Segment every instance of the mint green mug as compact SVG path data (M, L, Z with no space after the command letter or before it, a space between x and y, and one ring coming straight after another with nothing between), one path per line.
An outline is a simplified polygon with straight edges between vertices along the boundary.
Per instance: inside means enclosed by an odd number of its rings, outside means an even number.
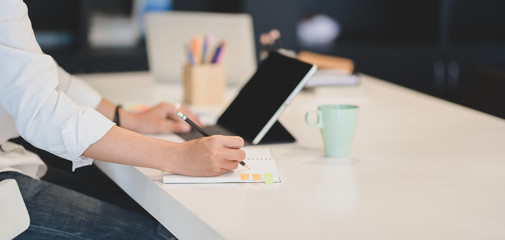
M359 110L358 106L342 104L326 104L324 105L319 105L317 111L310 111L305 114L305 120L308 125L320 128L324 143L325 155L328 157L349 157L355 130L357 123ZM315 113L317 117L317 121L314 123L310 121L310 116Z

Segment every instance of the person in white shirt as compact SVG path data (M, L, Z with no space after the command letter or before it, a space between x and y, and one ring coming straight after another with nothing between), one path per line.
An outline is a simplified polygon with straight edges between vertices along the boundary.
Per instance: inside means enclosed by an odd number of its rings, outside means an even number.
M143 217L78 193L38 180L44 174L45 168L40 159L5 141L20 135L34 146L71 161L74 169L92 164L93 159L117 163L153 168L173 173L194 176L216 176L237 168L239 162L245 158L245 153L240 149L244 143L241 137L212 136L182 143L177 143L148 137L139 133L178 132L189 131L190 127L175 115L176 109L172 104L162 103L142 113L131 113L104 99L84 82L61 69L50 56L43 53L35 39L25 4L20 0L1 0L0 5L0 129L0 181L11 177L17 180L31 219L30 227L19 238L29 238L36 236L74 238L108 238L157 239L159 227ZM187 108L180 110L193 119L197 119ZM113 123L114 118L119 126Z

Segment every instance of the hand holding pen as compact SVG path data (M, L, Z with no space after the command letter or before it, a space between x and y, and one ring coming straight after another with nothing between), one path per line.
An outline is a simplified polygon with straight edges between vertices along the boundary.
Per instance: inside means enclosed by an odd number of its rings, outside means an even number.
M211 135L206 132L191 120L182 113L183 112L178 111L177 114L178 116L189 124L196 130L201 133L204 137L207 137ZM243 161L240 161L239 164L249 169L251 168Z
M180 175L204 177L209 177L218 176L234 170L238 168L238 162L244 159L246 155L242 148L245 142L241 137L235 136L212 135L214 136L204 137L197 139L176 144L174 148L169 150L170 154L168 156L171 161L167 161L167 167L165 171L171 173Z

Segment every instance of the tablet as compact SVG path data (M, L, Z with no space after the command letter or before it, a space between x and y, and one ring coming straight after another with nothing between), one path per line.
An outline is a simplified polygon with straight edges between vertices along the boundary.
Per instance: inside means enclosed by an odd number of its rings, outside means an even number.
M286 106L303 87L306 81L316 72L317 66L274 52L270 52L268 57L259 65L255 73L240 91L236 97L224 112L218 119L217 124L225 128L235 134L242 137L253 144L258 144L272 127Z

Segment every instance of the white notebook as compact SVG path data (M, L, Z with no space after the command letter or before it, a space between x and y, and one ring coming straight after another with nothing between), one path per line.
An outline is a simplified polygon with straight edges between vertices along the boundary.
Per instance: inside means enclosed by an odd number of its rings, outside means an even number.
M167 184L180 183L235 183L258 182L268 182L266 178L272 177L274 183L279 183L280 179L275 162L271 154L270 149L244 149L246 153L246 157L244 161L251 169L250 170L240 165L238 168L225 174L214 177L194 177L165 173L163 177L163 182Z

